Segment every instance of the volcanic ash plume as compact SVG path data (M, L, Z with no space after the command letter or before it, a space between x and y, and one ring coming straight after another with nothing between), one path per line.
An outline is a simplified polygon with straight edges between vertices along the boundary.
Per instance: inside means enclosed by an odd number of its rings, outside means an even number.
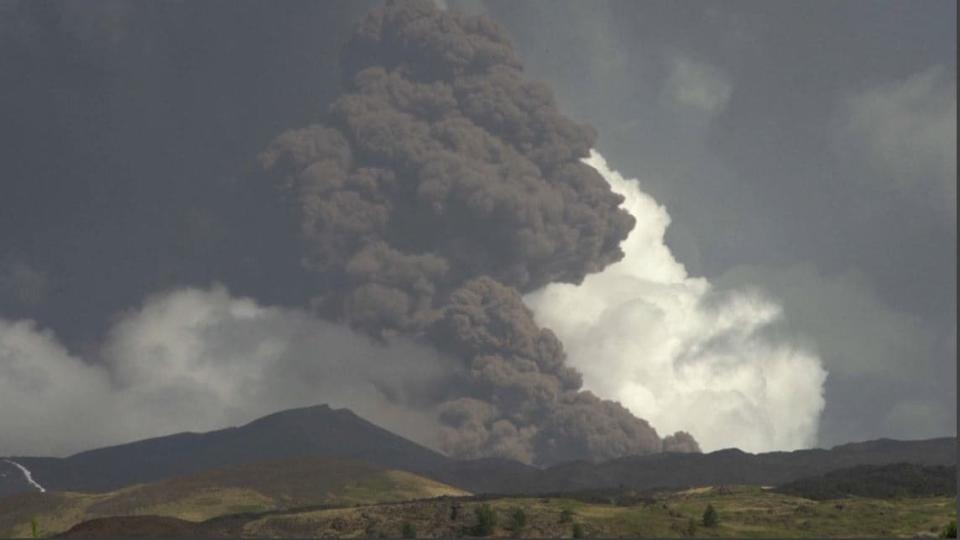
M282 187L299 217L306 266L316 277L311 304L319 314L388 341L394 335L421 336L465 364L463 383L450 385L436 406L446 450L459 457L504 456L541 464L576 458L597 459L660 451L664 445L653 428L618 404L581 391L581 374L566 365L563 347L551 331L537 326L520 296L554 282L575 283L624 257L619 246L635 223L619 206L625 199L613 192L596 170L584 163L596 134L560 115L548 87L524 79L519 63L502 31L487 19L438 10L430 1L388 2L362 20L341 58L346 91L318 123L282 134L259 156L263 169ZM695 449L696 445L687 434L669 438L670 449Z
M689 278L683 266L674 259L663 238L670 220L664 208L640 189L638 181L629 181L610 169L600 155L594 152L586 162L596 168L616 192L626 197L624 206L637 220L637 225L623 244L625 258L578 284L553 284L525 297L540 322L554 328L570 350L571 363L584 372L586 387L617 400L661 429L690 429L707 451L732 446L753 452L802 448L815 443L819 417L824 405L823 386L826 374L818 357L763 335L780 316L780 307L751 292L737 292L717 298L704 278Z

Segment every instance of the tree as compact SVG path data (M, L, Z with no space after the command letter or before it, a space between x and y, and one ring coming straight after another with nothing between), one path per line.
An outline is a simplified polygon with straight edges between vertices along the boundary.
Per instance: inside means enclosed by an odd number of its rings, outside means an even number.
M487 536L493 533L496 526L496 515L492 508L487 504L483 504L475 509L475 512L477 523L474 529L474 534L477 536Z
M702 520L703 526L708 527L714 527L719 523L719 518L717 513L712 504L708 504L703 514Z
M512 530L515 532L520 532L525 527L526 523L526 514L522 508L516 508L512 514Z
M578 523L573 523L572 534L573 538L583 538L585 533L582 524Z
M413 524L408 521L404 521L402 525L402 529L401 534L403 538L409 539L416 538L416 530Z

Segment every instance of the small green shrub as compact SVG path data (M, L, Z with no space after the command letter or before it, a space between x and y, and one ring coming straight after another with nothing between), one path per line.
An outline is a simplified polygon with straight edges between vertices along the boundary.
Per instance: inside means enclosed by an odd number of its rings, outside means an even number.
M719 522L719 518L717 513L712 504L708 504L708 505L703 514L702 520L703 526L708 528L715 527Z
M940 538L957 538L957 524L956 519L944 527L940 534Z
M525 512L522 508L518 508L513 511L512 516L512 527L511 527L514 532L520 532L525 527L527 519Z
M685 532L686 536L695 536L697 531L697 526L695 518L690 518L687 525Z
M38 527L38 521L36 517L32 517L31 520L31 534L33 539L35 539L39 538Z
M582 524L578 523L573 523L572 534L573 538L583 538L585 533Z
M572 511L568 509L564 509L561 513L560 519L560 523L567 523L572 522L573 515Z
M416 538L416 530L413 524L408 521L404 521L402 525L401 532L402 538L409 539Z
M483 504L475 509L475 512L477 523L474 529L474 535L479 536L487 536L493 533L497 523L496 514L488 504Z

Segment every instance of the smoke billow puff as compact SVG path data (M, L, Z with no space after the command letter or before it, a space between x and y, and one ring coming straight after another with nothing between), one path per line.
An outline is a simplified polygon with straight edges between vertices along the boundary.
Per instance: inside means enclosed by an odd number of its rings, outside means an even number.
M126 312L112 327L95 357L82 358L67 351L52 332L41 330L31 321L0 321L0 434L0 455L36 454L63 455L96 447L187 430L206 431L243 423L280 410L325 402L338 407L348 407L368 419L427 445L438 446L436 418L424 411L436 397L430 394L458 376L459 367L430 348L399 337L381 345L364 335L320 319L302 310L262 306L250 299L233 297L222 286L209 289L178 289L150 297L141 308Z
M311 303L317 313L384 339L397 334L425 337L445 353L461 360L468 376L435 409L442 423L443 447L457 457L502 456L543 464L569 459L597 459L661 451L665 444L650 425L616 403L583 391L580 373L567 366L562 345L551 331L537 325L520 296L554 282L575 283L624 257L619 246L635 223L619 206L623 201L594 169L580 160L588 155L596 134L561 115L547 86L524 80L521 65L500 29L487 19L442 11L426 1L389 2L363 19L341 56L345 91L318 123L282 134L259 156L263 169L281 186L299 215L305 266L314 272L316 286ZM669 450L695 450L697 444L685 433L667 440Z
M818 356L763 335L781 316L780 307L749 291L734 292L717 299L705 278L690 278L663 241L670 218L665 209L640 190L638 181L629 181L608 167L601 155L594 153L585 162L596 168L617 192L625 197L624 207L637 219L637 226L622 245L627 256L600 273L588 276L580 285L553 284L524 297L539 322L553 328L568 347L571 363L583 371L586 387L617 400L661 429L689 429L706 450L734 446L753 452L801 448L815 444L819 418L824 405L823 386L826 375Z

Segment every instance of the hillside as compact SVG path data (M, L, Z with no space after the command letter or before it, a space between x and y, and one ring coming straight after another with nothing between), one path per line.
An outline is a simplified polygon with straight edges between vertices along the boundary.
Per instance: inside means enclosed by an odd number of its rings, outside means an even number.
M348 410L322 405L278 412L241 426L203 433L183 433L83 452L63 459L21 457L13 458L32 472L34 479L50 491L82 491L99 492L191 474L214 468L271 460L311 456L355 459L388 468L407 471L475 493L528 494L625 487L636 489L714 485L777 485L839 469L864 465L884 465L903 462L929 466L956 466L957 439L950 437L920 441L880 440L848 444L831 448L750 454L733 448L705 454L667 453L625 457L601 463L573 462L542 469L505 459L455 460L394 434L367 421ZM0 496L36 491L12 465L0 461Z
M324 405L280 412L238 427L203 433L184 433L88 451L64 459L19 457L13 458L32 472L33 478L49 491L103 492L199 472L219 467L302 457L322 457L359 460L370 464L413 473L474 493L523 494L567 492L625 487L640 490L658 487L678 488L709 485L778 485L840 469L863 465L884 465L902 462L928 466L956 465L957 438L943 438L920 441L881 440L843 445L829 450L817 449L752 454L731 448L706 454L666 453L626 457L601 463L573 462L542 469L505 459L454 460L376 426L345 409L333 409ZM13 465L0 462L0 495L37 491Z
M0 499L0 537L30 536L30 520L35 516L44 535L59 533L82 521L109 516L155 515L199 522L221 515L316 506L336 506L384 503L444 496L463 496L465 492L407 472L387 469L355 461L327 458L298 458L221 468L187 476L100 493L57 492L21 494Z
M918 441L899 441L886 439L838 446L829 450L817 449L751 454L735 449L722 450L705 454L686 454L668 453L627 457L598 464L579 462L558 465L539 473L530 483L534 485L525 492L569 492L587 489L626 487L641 489L660 487L677 488L710 485L778 485L802 478L822 474L834 470L862 465L883 465L904 462L931 466L956 464L957 441L954 437ZM508 494L519 491L503 491Z
M956 466L923 466L906 463L899 463L894 465L878 466L866 465L833 471L819 476L797 480L778 487L777 491L816 500L838 499L851 496L877 498L957 496L957 485Z
M313 456L354 459L381 466L414 472L422 472L435 468L448 460L445 456L387 431L363 419L346 409L333 409L325 405L282 411L256 420L240 427L228 428L205 433L183 433L143 440L79 453L67 458L49 458L15 457L16 461L29 469L36 480L49 491L108 491L135 484L151 482L219 467L276 459ZM17 492L30 490L17 477ZM0 495L12 492L14 488L3 489L4 479L0 479Z
M934 535L955 516L955 498L922 498L886 500L864 499L836 501L814 501L777 493L757 487L729 487L725 488L703 488L657 495L646 501L622 506L564 498L496 498L440 499L351 508L313 509L271 513L257 516L227 516L202 523L115 520L109 519L79 525L64 536L131 536L147 527L162 536L249 537L400 537L405 523L421 538L469 536L477 524L476 509L484 504L489 504L497 518L492 537L571 537L575 524L579 524L586 537L682 537L694 534L699 537L912 537L919 534ZM718 527L708 529L698 523L708 503L716 507L720 520ZM513 530L514 516L518 508L523 510L525 522L520 531Z

